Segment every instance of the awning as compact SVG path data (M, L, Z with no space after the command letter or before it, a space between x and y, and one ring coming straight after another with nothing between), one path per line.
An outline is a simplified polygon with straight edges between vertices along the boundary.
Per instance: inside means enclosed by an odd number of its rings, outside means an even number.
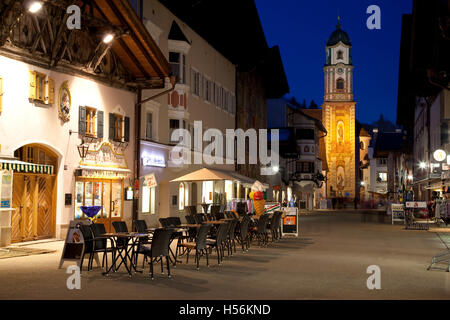
M208 181L233 180L235 179L231 176L217 170L216 170L204 168L199 170L198 170L185 175L173 180L170 181L173 182L181 182L202 181Z
M237 181L241 183L245 187L251 187L256 180L245 176L235 172L226 170L219 169L215 169L203 168L170 181L173 182L181 182L204 181L217 181L228 180ZM269 185L262 183L262 184L265 189L269 189Z
M51 165L43 165L24 162L17 160L4 160L0 159L0 169L5 170L11 170L15 172L36 173L47 174L51 175L54 174L54 167Z

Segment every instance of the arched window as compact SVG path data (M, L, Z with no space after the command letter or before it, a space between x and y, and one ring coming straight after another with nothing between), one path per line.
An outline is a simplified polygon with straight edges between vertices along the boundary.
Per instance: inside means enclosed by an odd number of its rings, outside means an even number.
M339 78L336 82L336 87L338 91L343 91L344 89L344 80L341 78Z
M344 51L341 50L337 51L337 58L338 60L342 60L343 58L343 52Z
M362 140L360 143L360 149L363 150L364 150L364 143Z
M179 210L182 211L187 204L188 198L188 191L187 187L185 183L181 182L179 186Z

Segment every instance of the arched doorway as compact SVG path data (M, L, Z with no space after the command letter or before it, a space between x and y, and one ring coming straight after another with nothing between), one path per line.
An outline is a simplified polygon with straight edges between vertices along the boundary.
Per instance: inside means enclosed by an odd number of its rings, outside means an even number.
M58 156L48 148L42 145L36 144L31 144L21 147L15 151L14 156L25 164L20 164L14 169L13 180L13 208L16 210L12 213L11 220L11 242L17 242L43 239L55 236L56 197L56 170L58 162Z

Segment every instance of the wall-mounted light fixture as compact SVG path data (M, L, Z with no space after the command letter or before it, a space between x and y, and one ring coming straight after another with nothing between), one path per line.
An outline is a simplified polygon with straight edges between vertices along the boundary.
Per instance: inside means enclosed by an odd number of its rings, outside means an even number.
M36 13L42 9L42 2L38 1L32 1L29 6L28 9L28 11L32 13Z
M84 138L83 136L81 144L77 146L77 148L79 155L81 159L85 159L89 150L89 144L85 143ZM71 135L73 133L78 133L71 130L69 130L69 135Z
M105 35L103 39L103 42L106 44L110 43L114 38L114 35L110 33L109 33Z

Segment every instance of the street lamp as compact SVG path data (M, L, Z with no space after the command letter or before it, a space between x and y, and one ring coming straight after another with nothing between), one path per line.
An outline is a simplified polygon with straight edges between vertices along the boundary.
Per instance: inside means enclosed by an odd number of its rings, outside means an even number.
M414 180L413 179L413 176L412 175L408 175L407 179L410 181Z
M422 162L419 163L419 168L421 169L425 169L427 165L426 164L426 163L422 161Z
M279 167L277 166L275 166L272 168L275 173L279 172Z

